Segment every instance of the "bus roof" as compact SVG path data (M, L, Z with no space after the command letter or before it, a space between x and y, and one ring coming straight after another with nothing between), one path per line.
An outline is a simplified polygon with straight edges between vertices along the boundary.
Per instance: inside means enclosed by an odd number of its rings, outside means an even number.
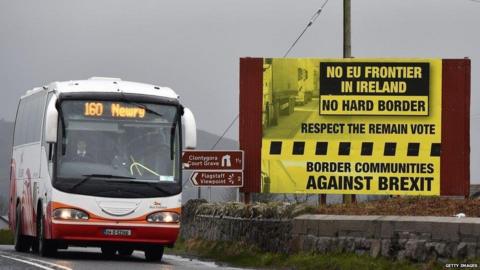
M179 97L171 88L136 82L124 81L119 78L93 77L86 80L76 80L60 82L53 82L46 86L34 88L26 92L26 94L21 97L22 99L41 91L54 91L58 93L87 92L119 92L137 94L150 95L178 99Z

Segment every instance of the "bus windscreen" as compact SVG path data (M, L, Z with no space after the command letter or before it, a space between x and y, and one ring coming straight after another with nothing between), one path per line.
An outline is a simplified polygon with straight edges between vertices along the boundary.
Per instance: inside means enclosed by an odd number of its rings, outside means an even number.
M177 107L170 105L117 101L79 100L66 100L61 103L61 113L64 120L59 123L64 126L59 131L56 159L56 176L54 185L67 192L110 197L143 197L166 196L179 193L181 189L180 168L180 152L179 115Z

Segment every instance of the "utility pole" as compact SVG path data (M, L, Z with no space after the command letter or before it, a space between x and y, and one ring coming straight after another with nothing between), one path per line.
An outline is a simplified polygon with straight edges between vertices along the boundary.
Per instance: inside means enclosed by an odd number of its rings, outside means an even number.
M343 58L350 58L351 56L351 1L349 0L343 0Z
M352 57L351 52L351 0L343 0L343 58L350 58ZM356 200L355 194L345 194L347 195L343 195L343 203L354 203Z

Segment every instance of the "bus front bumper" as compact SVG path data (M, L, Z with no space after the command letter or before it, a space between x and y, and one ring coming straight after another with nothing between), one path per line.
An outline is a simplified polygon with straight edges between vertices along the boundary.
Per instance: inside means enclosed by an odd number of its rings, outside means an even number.
M90 242L94 243L98 242L152 244L157 245L173 245L175 242L179 233L180 224L135 224L123 223L83 222L60 221L54 220L51 224L51 239L74 243L79 242L86 243ZM113 232L118 235L112 235Z

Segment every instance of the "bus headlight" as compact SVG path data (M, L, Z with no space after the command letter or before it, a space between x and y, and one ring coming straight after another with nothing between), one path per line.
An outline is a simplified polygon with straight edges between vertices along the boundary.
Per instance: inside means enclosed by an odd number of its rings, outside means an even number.
M54 219L67 220L88 220L89 218L88 214L83 211L77 209L63 208L58 208L60 209L55 209L53 212L53 217Z
M147 221L153 223L178 223L180 218L179 214L178 214L174 212L156 212L147 216Z

